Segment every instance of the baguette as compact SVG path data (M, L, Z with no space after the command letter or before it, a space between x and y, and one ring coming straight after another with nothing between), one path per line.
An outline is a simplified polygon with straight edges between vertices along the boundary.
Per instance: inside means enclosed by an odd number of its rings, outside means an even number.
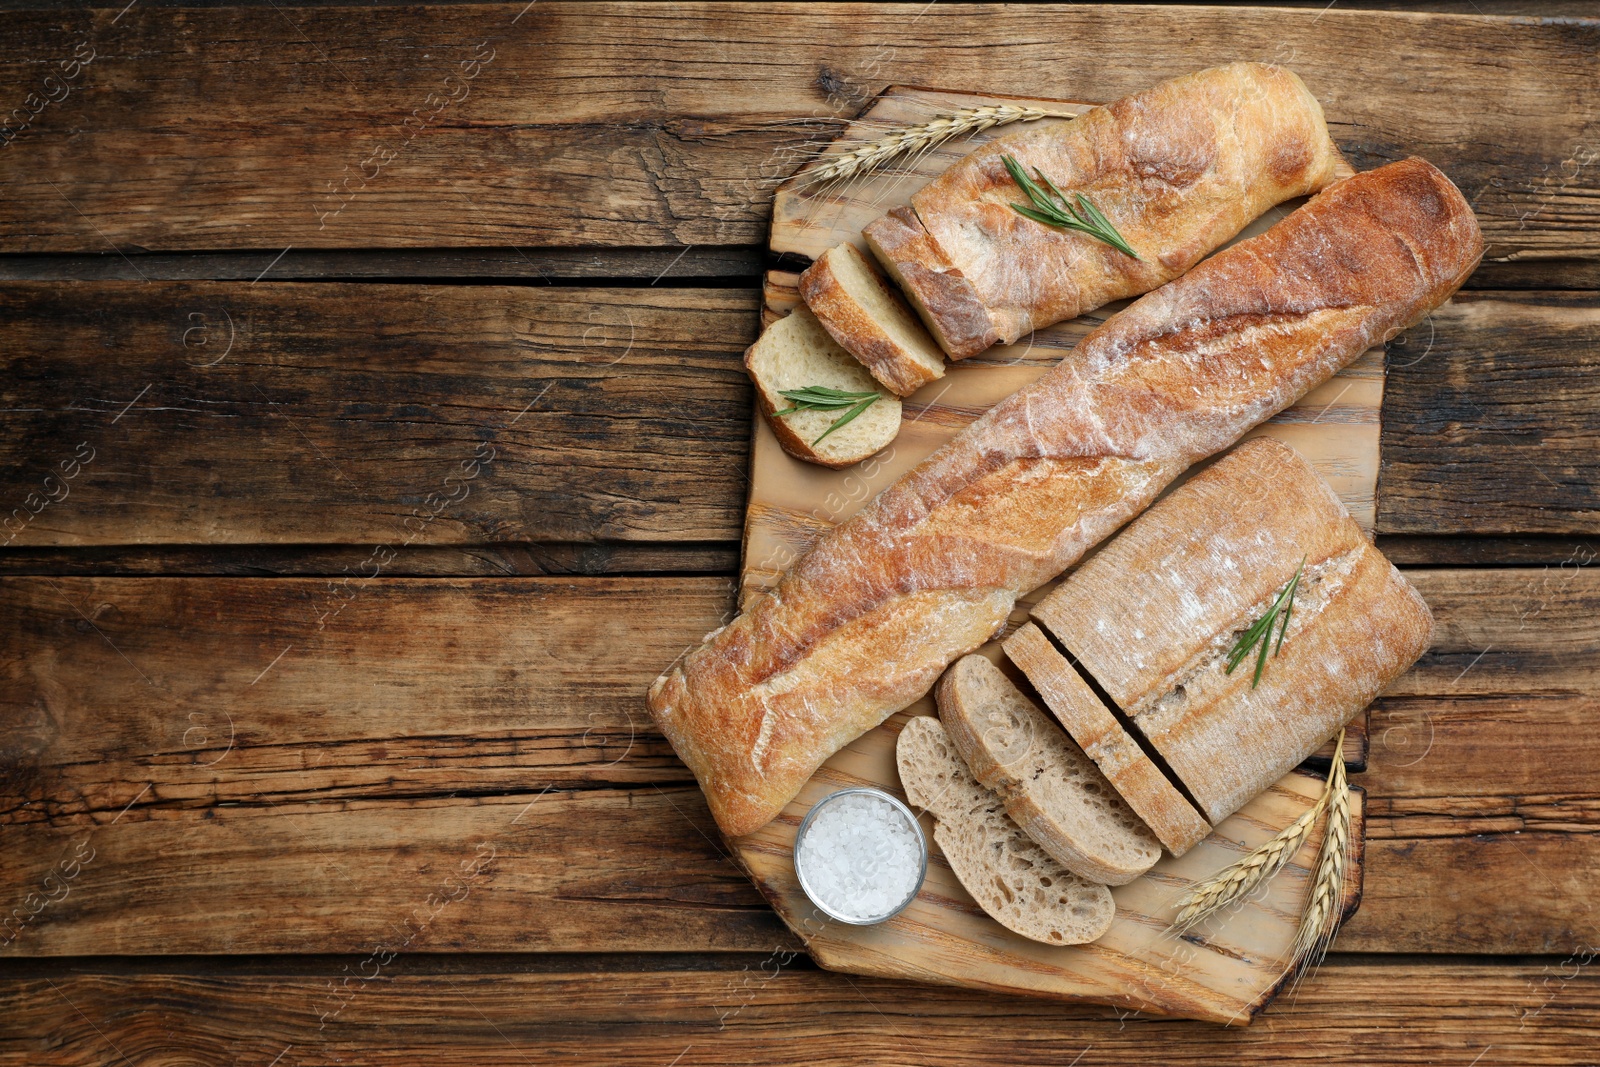
M1328 134L1321 107L1297 76L1279 66L1235 62L1170 80L1064 123L1023 128L980 147L913 195L910 206L893 210L863 231L870 246L952 359L969 358L997 341L1009 343L1031 330L1078 316L1115 299L1147 292L1187 271L1264 211L1286 200L1321 190L1335 180L1342 159ZM1073 202L1082 194L1105 215L1140 258L1133 258L1091 236L1026 219L1011 208L1030 201L1004 167L1004 155L1013 156L1031 177L1040 170Z
M1009 815L1043 850L1072 872L1092 882L1122 886L1146 871L1161 857L1161 846L1090 758L989 660L981 655L968 655L957 661L945 674L936 689L938 709L947 733L978 782L1000 796Z
M1062 725L1173 856L1180 856L1211 833L1211 827L1091 690L1079 673L1036 626L1029 622L1002 643L1007 656L1025 674Z
M917 716L906 725L897 741L896 758L903 788L911 803L935 816L934 839L958 879L983 910L1003 926L1027 938L1055 945L1081 944L1097 939L1108 929L1115 915L1115 904L1107 887L1082 878L1059 864L1009 818L999 797L979 784L966 767L939 721L930 716Z
M799 277L799 290L805 303L836 342L865 365L872 375L897 395L906 396L945 374L944 355L899 295L894 292L865 255L848 242L827 251Z
M1234 244L1107 321L1036 382L1001 402L847 521L823 534L777 583L655 681L647 697L651 715L700 782L719 826L733 837L755 831L773 818L832 753L925 694L950 662L986 641L1004 625L1017 597L1055 576L1144 508L1189 464L1223 449L1367 350L1422 318L1456 291L1482 254L1482 239L1469 205L1444 174L1415 157L1341 181L1258 237Z
M1057 638L1122 709L1212 821L1222 820L1312 754L1423 654L1431 643L1432 617L1421 596L1369 541L1328 484L1288 445L1265 437L1241 445L1147 511L1033 609L1033 617ZM1240 634L1265 613L1298 573L1291 609L1255 684L1255 649L1230 673L1226 661Z

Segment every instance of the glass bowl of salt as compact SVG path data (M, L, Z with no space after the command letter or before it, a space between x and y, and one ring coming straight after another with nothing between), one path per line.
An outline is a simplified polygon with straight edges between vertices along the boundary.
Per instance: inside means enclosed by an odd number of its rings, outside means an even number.
M926 876L928 853L925 836L915 816L899 799L879 789L862 787L836 791L816 803L802 822L795 839L794 864L799 883L813 903L828 916L851 925L873 925L892 918L912 902Z

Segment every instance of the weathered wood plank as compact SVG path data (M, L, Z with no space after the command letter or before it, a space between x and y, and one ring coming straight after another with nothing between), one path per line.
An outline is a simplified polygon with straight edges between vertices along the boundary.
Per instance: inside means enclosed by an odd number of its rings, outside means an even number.
M357 567L373 545L401 547L541 541L737 541L741 532L751 420L749 390L738 356L756 331L758 294L744 290L298 284L16 282L0 286L9 344L0 358L0 405L15 415L0 424L0 540L14 548L143 544L352 544ZM1459 296L1394 349L1385 401L1378 532L1586 534L1600 529L1600 407L1588 382L1600 357L1600 295L1500 292ZM460 478L485 448L496 455L468 485Z
M0 247L7 251L101 251L130 245L149 249L758 244L764 235L770 181L792 171L801 153L889 83L1076 99L1110 99L1195 67L1199 56L1288 62L1324 101L1341 146L1363 167L1420 151L1452 173L1482 215L1492 260L1597 259L1597 151L1588 122L1599 106L1596 22L1358 11L1066 6L1020 9L945 4L929 15L915 5L542 4L516 4L392 9L381 20L355 8L19 12L10 17L0 83L7 98L28 103L0 170L11 194L0 207ZM80 49L92 59L63 84L43 85L46 70ZM1067 39L1085 55L1138 57L1125 63L1061 64L1059 46Z
M3 821L112 816L148 782L141 806L338 802L386 797L509 794L538 789L693 782L643 710L643 693L658 672L707 631L723 623L731 604L732 579L412 580L90 579L41 577L0 582L0 611L7 655L0 663L0 705L6 725Z
M390 577L505 577L704 574L727 575L738 569L740 546L733 542L670 543L501 543L492 544L399 547L382 572ZM353 553L349 545L212 545L208 546L108 546L0 549L0 575L195 576L277 577L288 576L344 578L366 550Z
M228 252L57 254L0 254L0 280L35 281L255 281L264 274L269 281L300 280L325 281L361 280L404 281L450 279L485 281L528 279L551 284L580 280L604 284L681 285L688 281L737 279L744 288L759 286L765 262L764 252L757 247L558 248L520 247L511 248L419 249L291 249L286 252Z
M1556 293L1506 295L1463 292L1389 347L1389 387L1383 414L1379 529L1391 533L1592 533L1600 530L1600 307L1587 297Z
M741 291L305 284L17 283L0 287L0 314L8 323L7 349L0 357L0 487L0 541L16 546L176 543L348 543L364 546L348 562L361 566L369 547L529 541L706 540L736 536L742 512L751 393L738 356L756 326L755 294Z
M388 580L342 585L313 580L16 578L0 582L0 797L0 896L18 908L86 838L96 853L66 896L26 925L7 954L361 950L482 841L504 859L484 905L448 909L429 944L492 950L766 949L785 934L751 887L724 857L696 786L643 715L642 692L657 672L732 610L732 578ZM1359 777L1371 804L1365 902L1339 944L1348 950L1563 952L1600 938L1587 887L1600 877L1600 810L1590 778L1600 755L1593 722L1600 669L1600 574L1552 569L1411 571L1439 618L1438 647L1373 710L1370 769ZM280 922L285 908L317 916L314 930ZM1525 887L1514 909L1504 906L1510 884Z
M99 972L93 967L0 980L0 1008L9 1022L0 1044L0 1066L57 1067L110 1063L225 1063L285 1067L344 1062L525 1067L534 1062L620 1065L798 1063L829 1067L896 1061L930 1065L1132 1063L1181 1065L1278 1064L1326 1059L1354 1065L1511 1063L1527 1066L1589 1063L1600 1034L1600 968L1586 964L1592 953L1503 964L1335 956L1248 1029L1221 1028L992 994L816 972L784 952L732 959L724 970L645 969L635 960L584 971L581 961L562 969L442 967L411 957L357 956L292 973Z
M1600 558L1600 540L1592 538L1553 536L1481 537L1394 534L1377 536L1376 545L1393 562L1400 566L1471 566L1475 567L1559 565L1563 563L1580 563L1587 565Z

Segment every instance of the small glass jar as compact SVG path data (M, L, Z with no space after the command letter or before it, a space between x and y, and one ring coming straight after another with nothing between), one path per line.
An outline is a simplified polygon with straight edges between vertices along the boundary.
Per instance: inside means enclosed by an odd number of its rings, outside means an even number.
M903 802L883 790L869 787L855 787L837 791L816 802L803 820L796 835L793 856L796 874L802 888L817 908L833 919L852 925L872 925L886 921L904 910L917 895L926 876L928 857L927 840L916 817ZM848 902L827 900L818 885L821 858L807 840L817 824L818 817L828 811L837 810L841 802L850 797L868 798L878 807L884 818L907 829L915 846L915 876L908 884L910 889L877 914L853 913Z

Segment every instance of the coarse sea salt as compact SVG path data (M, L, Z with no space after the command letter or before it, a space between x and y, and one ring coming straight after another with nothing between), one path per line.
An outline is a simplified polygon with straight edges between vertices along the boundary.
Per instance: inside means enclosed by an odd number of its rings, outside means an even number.
M869 792L844 791L820 801L808 819L795 851L795 862L805 890L823 910L847 922L869 923L883 920L902 908L919 889L924 870L922 833L907 812L886 797Z

